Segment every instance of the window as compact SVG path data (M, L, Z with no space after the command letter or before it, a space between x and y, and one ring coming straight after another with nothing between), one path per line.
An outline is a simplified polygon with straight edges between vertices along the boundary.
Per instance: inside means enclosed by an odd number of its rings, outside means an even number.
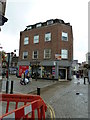
M47 20L47 25L49 25L53 24L53 20L49 20L48 22Z
M23 59L26 59L28 56L28 52L23 52Z
M32 29L32 26L28 26L27 29L28 30Z
M62 32L62 40L64 41L68 41L68 33L64 32Z
M39 22L36 26L37 28L42 26L41 22L40 24Z
M35 35L34 38L34 43L39 43L39 35Z
M51 33L46 33L45 36L45 41L51 41Z
M47 59L51 58L51 49L45 49L44 52L44 58Z
M67 59L68 57L68 50L64 49L61 50L62 59Z
M24 40L24 45L30 44L29 43L29 37L25 37Z
M38 51L36 50L37 51L33 51L33 56L32 57L33 59L37 59L38 57Z

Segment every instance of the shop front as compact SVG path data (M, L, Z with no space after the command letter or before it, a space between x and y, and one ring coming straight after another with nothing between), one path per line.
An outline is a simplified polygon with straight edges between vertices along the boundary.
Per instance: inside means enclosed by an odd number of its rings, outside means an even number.
M26 62L24 62L26 61L22 62L19 63L19 66L21 66L21 63L23 64L22 65L28 65L28 68L30 68L31 74L33 78L37 78L35 77L40 78L49 79L53 79L60 80L58 79L62 80L65 79L63 80L67 80L71 79L71 63L68 61L61 61L63 60L59 61L48 61L44 60L46 61L36 62L38 63L32 62L28 62L30 61Z

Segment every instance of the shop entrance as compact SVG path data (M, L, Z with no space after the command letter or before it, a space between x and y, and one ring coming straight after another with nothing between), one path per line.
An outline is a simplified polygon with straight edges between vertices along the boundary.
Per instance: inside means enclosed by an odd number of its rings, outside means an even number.
M61 68L63 69L59 69L59 73L60 79L66 79L66 69Z

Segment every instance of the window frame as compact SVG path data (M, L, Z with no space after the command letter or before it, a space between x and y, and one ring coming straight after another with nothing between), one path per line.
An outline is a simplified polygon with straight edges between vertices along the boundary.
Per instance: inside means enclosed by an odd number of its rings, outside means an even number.
M35 44L39 43L39 35L34 35L33 43ZM36 37L38 38L35 38Z
M68 33L63 31L62 34L61 38L63 42L64 41L68 41ZM67 38L67 39L66 40L66 38Z
M61 53L62 59L68 59L68 50L66 49L61 49Z
M34 50L32 54L32 59L39 59L38 58L38 50ZM35 54L37 57L35 58ZM37 54L34 53L37 52Z
M45 42L51 41L51 32L46 32L48 33L45 33ZM46 38L49 38L48 41Z
M27 26L27 30L31 30L32 28L32 26Z
M29 38L30 37L26 36L24 38L24 45L28 45L29 43ZM27 38L28 38L28 39L27 40Z
M28 57L28 53L28 51L24 51L23 54L23 59L27 59ZM26 52L27 54L25 55ZM26 56L27 56L26 58L25 56Z
M47 25L51 25L55 22L53 20L49 20L48 22L47 20Z
M44 59L50 59L51 57L51 49L46 49L44 49ZM50 53L46 53L47 51L48 50L48 51ZM46 58L46 54L49 56L47 57Z
M40 24L39 22L37 25L36 23L36 28L38 28L42 26L41 22Z

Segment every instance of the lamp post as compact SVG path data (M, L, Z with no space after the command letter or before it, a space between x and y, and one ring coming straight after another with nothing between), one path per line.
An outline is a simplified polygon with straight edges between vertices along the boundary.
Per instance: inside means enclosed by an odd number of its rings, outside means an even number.
M6 85L6 93L8 93L9 85L9 80L8 82L9 74L9 67L10 57L10 53L7 53L8 57L7 67L6 76L7 80Z

